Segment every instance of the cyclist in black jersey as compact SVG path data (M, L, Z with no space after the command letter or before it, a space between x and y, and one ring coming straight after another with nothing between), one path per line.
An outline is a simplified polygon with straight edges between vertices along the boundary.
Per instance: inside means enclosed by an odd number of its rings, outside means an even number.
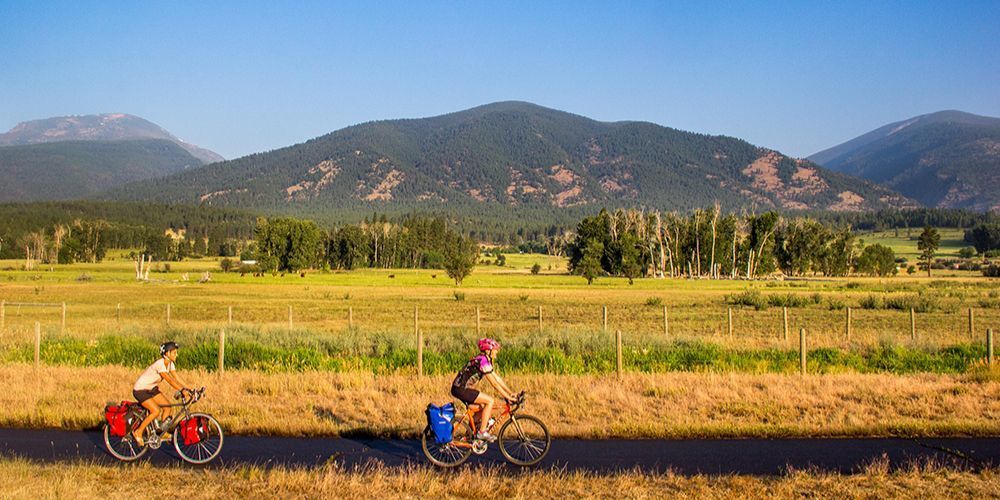
M459 372L453 382L451 392L453 396L468 404L478 404L482 406L481 422L488 423L481 426L481 430L477 434L477 438L492 442L496 438L487 431L494 404L494 398L475 389L474 386L483 378L489 381L491 386L508 401L516 399L515 393L504 382L494 369L494 359L500 348L499 342L489 338L485 338L478 341L480 354L472 358Z

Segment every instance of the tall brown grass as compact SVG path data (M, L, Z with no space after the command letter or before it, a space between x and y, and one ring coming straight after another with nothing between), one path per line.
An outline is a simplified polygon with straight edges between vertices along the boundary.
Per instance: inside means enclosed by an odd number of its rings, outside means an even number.
M979 382L960 376L923 374L913 376L838 374L820 376L672 373L668 374L627 374L621 381L612 376L574 376L538 375L509 377L508 384L531 395L524 411L542 418L556 437L634 438L679 437L959 435L997 435L1000 431L1000 381L986 380ZM182 371L182 376L193 384L208 386L207 398L197 406L216 415L230 434L416 436L423 427L423 409L428 402L449 400L450 376L423 377L361 373L291 373L227 372L223 375ZM100 425L105 401L130 398L130 388L139 371L120 367L78 368L43 366L37 373L31 365L0 366L5 391L0 391L0 426L80 429Z
M914 465L892 472L884 463L875 463L857 474L847 475L816 471L794 471L775 477L682 475L624 472L607 475L553 470L518 472L495 468L467 468L445 474L425 467L389 468L380 466L346 469L333 465L317 469L299 469L246 467L219 469L195 469L183 466L156 467L146 463L133 467L107 466L83 462L64 464L40 464L10 459L0 461L0 498L77 498L82 499L133 496L140 491L163 488L173 496L183 498L460 498L857 498L995 498L1000 488L1000 475L996 469L973 471L953 469L938 465Z

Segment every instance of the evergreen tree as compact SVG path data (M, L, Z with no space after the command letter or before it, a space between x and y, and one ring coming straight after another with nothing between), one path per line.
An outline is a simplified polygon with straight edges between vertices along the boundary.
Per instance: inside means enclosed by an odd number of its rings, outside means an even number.
M918 250L920 250L920 257L922 264L925 267L929 278L931 275L931 266L935 255L940 245L940 236L937 230L930 225L926 225L918 240Z

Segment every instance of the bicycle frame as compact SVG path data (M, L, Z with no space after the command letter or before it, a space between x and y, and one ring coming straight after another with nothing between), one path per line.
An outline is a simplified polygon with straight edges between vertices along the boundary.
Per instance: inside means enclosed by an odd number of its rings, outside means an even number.
M183 399L179 402L166 405L161 405L160 408L180 408L167 428L162 428L160 432L165 432L172 433L183 420L190 418L190 412L189 407L201 399L200 397L196 398L192 397L185 400ZM149 410L143 407L143 411L148 414Z
M479 432L476 425L475 414L482 412L482 405L476 404L467 405L465 415L454 423L459 425L464 419L468 419L469 424L472 429L473 436ZM508 402L504 402L501 412L497 416L494 426L502 424L507 419L513 416L520 407L516 404L512 405ZM474 443L454 440L450 443L455 447L464 448L472 448ZM453 434L455 429L458 425L453 425Z

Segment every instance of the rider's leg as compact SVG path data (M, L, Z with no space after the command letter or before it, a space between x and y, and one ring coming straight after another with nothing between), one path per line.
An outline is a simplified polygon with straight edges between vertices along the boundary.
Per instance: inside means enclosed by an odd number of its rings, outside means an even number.
M148 414L137 429L133 432L133 436L139 444L144 443L142 436L147 426L156 418L160 415L160 408L156 401L156 398L151 398L142 402L141 405L148 410Z
M166 396L159 392L153 399L160 408L160 417L162 423L172 414L172 409L169 405L170 403Z
M477 430L480 432L485 432L492 413L494 402L494 398L482 392L476 397L475 403L482 406L480 425Z

